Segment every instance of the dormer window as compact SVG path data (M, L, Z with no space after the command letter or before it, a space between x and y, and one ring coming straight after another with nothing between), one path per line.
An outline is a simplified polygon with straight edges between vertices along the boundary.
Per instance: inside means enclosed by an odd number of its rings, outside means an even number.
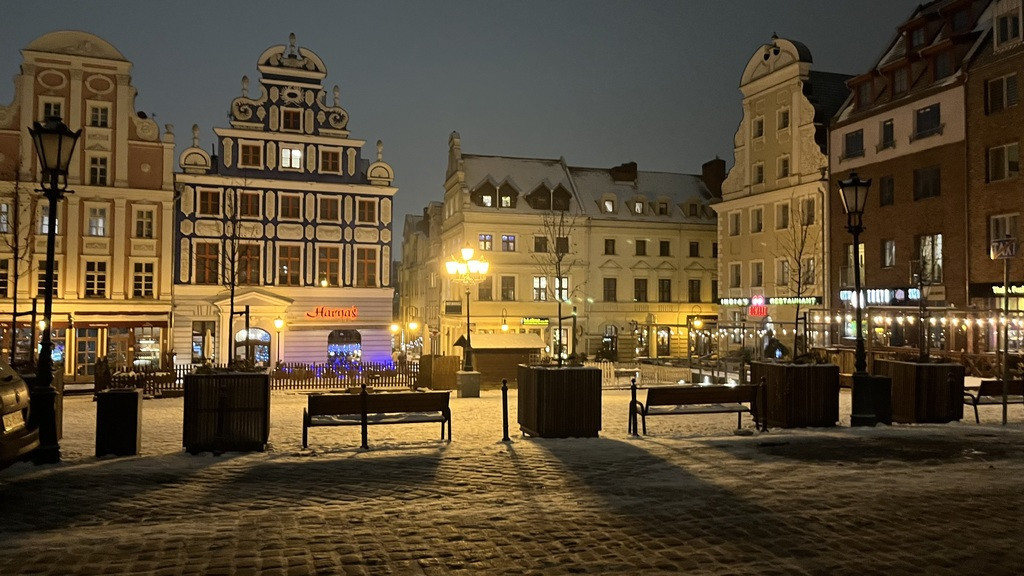
M1016 3L1011 3L1010 9L996 16L996 45L998 47L1006 43L1019 40L1021 36L1020 25L1020 6Z
M658 215L669 215L669 206L667 202L658 202Z
M552 193L552 207L554 210L565 211L569 210L571 195L563 186L558 185Z
M644 203L641 201L634 201L632 204L634 214L641 215L643 214Z
M918 48L924 45L925 41L925 31L924 27L920 27L913 30L910 32L911 46L913 48Z
M502 208L514 208L516 203L515 200L515 193L506 186L503 186L499 194L499 206Z
M485 182L470 194L472 202L480 206L487 207L493 207L494 205L497 192L494 186L488 182Z
M602 208L603 212L608 213L615 213L615 204L614 200L607 199L602 201Z

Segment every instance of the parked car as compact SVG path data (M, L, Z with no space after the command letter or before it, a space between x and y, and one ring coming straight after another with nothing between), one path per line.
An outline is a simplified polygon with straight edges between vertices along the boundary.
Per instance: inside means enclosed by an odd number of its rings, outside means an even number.
M4 362L0 362L0 417L3 421L0 425L0 470L16 462L39 446L38 430L28 428L28 422L30 403L29 389L24 380L11 366Z

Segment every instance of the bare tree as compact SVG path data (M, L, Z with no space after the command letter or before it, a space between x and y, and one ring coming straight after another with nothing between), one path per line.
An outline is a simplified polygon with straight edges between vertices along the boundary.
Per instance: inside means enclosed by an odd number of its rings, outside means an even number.
M545 250L536 250L533 255L538 272L544 280L545 298L554 299L557 303L558 324L556 354L559 366L563 363L562 352L565 347L562 341L562 325L563 319L562 306L564 302L571 302L574 295L581 292L586 282L573 286L569 280L573 271L583 265L583 260L577 255L581 252L572 248L574 233L578 227L579 215L572 214L567 210L550 210L543 215L541 225L541 235ZM554 281L550 284L546 283L547 276L552 276ZM573 350L575 351L576 334L573 330Z
M233 337L234 318L238 314L235 303L237 287L241 285L257 285L261 283L263 265L261 256L265 245L254 241L262 236L260 221L246 221L244 217L252 215L246 202L248 180L244 177L239 186L224 188L222 222L223 223L222 260L220 270L220 281L229 289L229 309L228 336L231 349L229 357L235 361L235 349ZM252 352L247 331L246 336L246 360L252 361ZM246 316L246 328L249 328L249 320Z
M817 258L821 234L821 226L815 222L815 211L800 199L792 205L792 217L777 245L777 250L774 254L777 260L783 262L783 271L785 284L795 299L793 354L794 359L800 354L800 311L802 298L810 294L818 282L819 276Z
M13 364L16 358L18 322L19 315L18 294L21 276L30 274L33 269L32 231L33 213L32 183L26 184L21 178L21 165L18 161L13 166L9 175L3 175L3 179L12 182L10 197L0 200L0 241L11 254L8 289L11 293L12 307L9 360Z

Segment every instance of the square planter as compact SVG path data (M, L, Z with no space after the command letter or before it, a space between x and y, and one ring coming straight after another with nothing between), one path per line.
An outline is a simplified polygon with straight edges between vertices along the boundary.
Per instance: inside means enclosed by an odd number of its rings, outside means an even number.
M194 374L186 375L184 381L184 403L183 446L189 453L235 451L264 451L269 437L270 413L270 376L265 373L236 373Z
M892 381L892 421L900 423L944 423L961 420L963 416L963 400L965 369L961 364L941 363L923 363L876 359L873 364L873 370L876 374L890 377Z
M601 428L601 372L599 368L579 367L554 367L518 365L518 422L523 433L544 438L597 437Z
M764 415L770 427L790 428L799 427L834 427L839 419L839 398L840 378L839 367L832 364L781 364L753 362L751 366L752 384L760 384L764 377L765 391Z

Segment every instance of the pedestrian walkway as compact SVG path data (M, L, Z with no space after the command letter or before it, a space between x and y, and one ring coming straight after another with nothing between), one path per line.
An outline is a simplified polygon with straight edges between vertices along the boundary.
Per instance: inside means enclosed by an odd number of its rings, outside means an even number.
M513 430L512 443L501 442L500 393L485 391L481 398L452 398L453 442L437 442L434 424L370 427L370 451L360 451L358 428L312 429L309 450L301 449L302 394L273 393L270 446L266 453L189 456L181 451L181 398L144 402L142 456L93 458L95 404L87 397L66 399L62 464L40 467L20 463L0 473L0 574L278 574L513 575L604 574L864 575L957 574L1011 575L1024 573L1024 501L1020 480L1024 475L1024 411L1011 411L1012 426L1000 427L1000 407L984 407L981 426L973 423L756 432L748 421L742 435L734 434L735 417L729 414L661 418L650 423L649 437L626 435L628 391L604 391L602 438L557 440L523 438ZM849 395L842 393L843 423L849 420ZM515 393L510 421L515 422Z

